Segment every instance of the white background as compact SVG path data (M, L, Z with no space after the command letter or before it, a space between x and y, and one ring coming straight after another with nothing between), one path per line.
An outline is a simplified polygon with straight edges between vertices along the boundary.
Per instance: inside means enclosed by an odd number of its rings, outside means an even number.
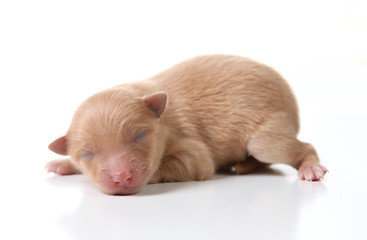
M251 1L57 1L32 1L2 0L0 4L0 137L1 162L0 185L2 192L0 203L1 239L220 239L232 238L265 239L366 239L367 208L366 171L367 73L367 4L365 0ZM298 98L302 125L300 139L315 144L323 163L330 171L323 182L311 183L298 181L295 170L285 166L275 166L274 171L243 176L217 176L205 182L148 185L137 195L126 197L103 196L84 176L61 177L49 175L42 168L48 161L59 157L47 150L48 143L66 132L73 113L82 100L95 92L123 82L138 80L148 77L180 61L198 54L225 53L246 56L268 64L278 70L289 82Z

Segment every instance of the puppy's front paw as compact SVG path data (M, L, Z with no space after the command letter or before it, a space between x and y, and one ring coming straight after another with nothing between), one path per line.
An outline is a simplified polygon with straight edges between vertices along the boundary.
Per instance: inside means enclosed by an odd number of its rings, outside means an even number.
M305 164L299 168L298 173L300 179L308 181L317 181L321 180L328 171L324 166L317 164Z
M62 159L58 160L54 160L48 163L45 167L45 169L49 172L53 172L60 175L66 175L77 174L82 173L67 159Z

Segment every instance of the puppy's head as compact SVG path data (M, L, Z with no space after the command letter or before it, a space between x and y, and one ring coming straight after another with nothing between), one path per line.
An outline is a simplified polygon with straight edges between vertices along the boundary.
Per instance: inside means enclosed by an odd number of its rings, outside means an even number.
M146 184L159 166L164 149L164 141L165 135L160 123L160 117L166 107L167 93L158 93L142 97L132 92L121 89L111 89L96 94L88 99L79 107L74 116L71 125L67 134L50 144L49 148L57 153L71 156L72 163L85 174L90 177L100 190L108 194L133 194Z

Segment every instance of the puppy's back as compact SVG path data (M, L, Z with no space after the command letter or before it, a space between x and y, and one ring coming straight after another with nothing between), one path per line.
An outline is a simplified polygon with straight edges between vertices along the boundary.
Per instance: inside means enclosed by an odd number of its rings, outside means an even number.
M155 76L149 80L157 83L160 89L168 93L169 99L165 114L162 117L162 121L169 125L179 133L192 137L196 135L206 142L217 159L230 158L243 158L245 152L238 149L244 149L247 139L273 114L281 112L286 115L294 125L294 131L298 132L298 118L296 101L288 85L279 74L269 67L246 58L224 55L209 55L194 58L178 64L171 68ZM233 152L233 156L228 156L229 152Z

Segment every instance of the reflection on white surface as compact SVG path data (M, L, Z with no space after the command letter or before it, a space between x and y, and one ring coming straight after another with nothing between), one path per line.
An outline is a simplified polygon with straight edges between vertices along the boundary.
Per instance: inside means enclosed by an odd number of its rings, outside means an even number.
M312 238L321 239L341 239L352 235L356 239L363 239L363 232L358 228L363 226L362 221L365 217L366 209L363 204L367 200L365 189L358 194L349 184L354 185L352 180L347 185L339 184L343 181L336 179L334 171L322 182L305 182L297 179L296 171L287 166L276 165L269 171L255 173L243 176L216 175L212 180L202 182L172 183L147 185L138 194L130 196L109 196L102 193L83 175L67 176L45 175L28 182L33 189L23 192L12 191L13 195L7 196L7 206L2 206L2 216L7 216L6 229L1 234L11 234L16 240L32 237L59 239L118 239L122 237L132 239L217 239L245 237L249 239L308 239Z

